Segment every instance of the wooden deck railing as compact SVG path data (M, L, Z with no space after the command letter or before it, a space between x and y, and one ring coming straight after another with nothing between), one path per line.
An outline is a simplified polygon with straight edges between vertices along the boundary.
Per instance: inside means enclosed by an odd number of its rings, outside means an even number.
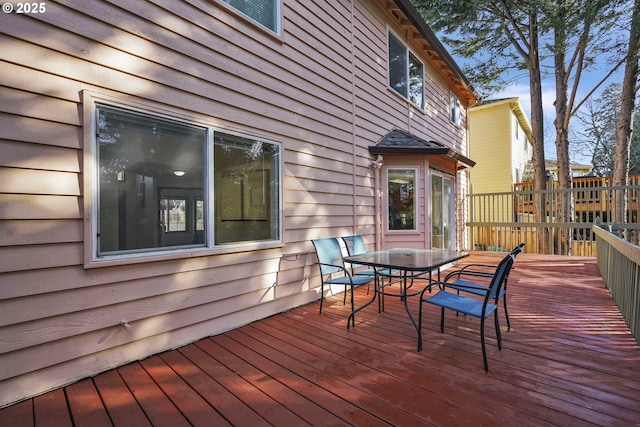
M611 232L595 225L593 229L597 244L597 264L601 274L612 296L631 331L636 340L640 345L640 248L622 239Z
M582 177L572 177L572 188L587 190L600 187L611 187L613 184L613 177L580 176ZM530 191L534 190L534 182L522 182L514 184L514 191ZM627 185L640 185L640 175L629 175ZM555 180L548 180L547 186L557 190L559 183ZM552 185L548 186L550 182Z
M508 251L520 242L526 243L526 251L531 253L585 256L596 256L597 243L592 233L592 224L611 223L614 217L614 207L613 202L616 192L624 192L627 202L625 217L627 221L619 226L625 231L626 240L636 243L640 240L638 210L638 201L640 197L640 185L636 184L622 187L603 186L597 187L591 185L597 182L610 183L603 178L597 178L601 181L577 181L572 189L557 189L552 186L542 191L535 191L529 186L517 184L512 192L476 194L469 194L469 220L467 224L471 249ZM540 201L541 213L536 222L534 214L534 201Z

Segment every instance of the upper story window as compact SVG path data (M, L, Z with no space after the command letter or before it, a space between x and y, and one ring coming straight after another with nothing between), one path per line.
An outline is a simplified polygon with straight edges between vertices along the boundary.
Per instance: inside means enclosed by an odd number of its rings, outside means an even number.
M389 30L388 35L389 75L389 84L391 88L420 108L424 109L424 66L412 52Z
M280 34L280 18L281 0L221 0L253 20L277 34Z
M280 157L280 145L260 139L216 130L210 127L98 103L96 107L96 133L97 175L93 200L94 208L93 235L95 239L93 258L103 258L117 255L155 252L185 248L211 248L251 242L279 241L281 237Z
M461 104L459 100L455 94L451 93L450 96L450 118L453 123L460 126L462 122L461 112L462 114L462 108Z

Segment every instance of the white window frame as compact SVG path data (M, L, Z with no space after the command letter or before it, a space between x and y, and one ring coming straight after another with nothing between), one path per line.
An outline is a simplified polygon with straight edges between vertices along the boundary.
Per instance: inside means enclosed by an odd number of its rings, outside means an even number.
M387 75L388 79L388 87L396 93L404 98L421 110L425 110L425 68L424 63L419 58L417 54L413 52L401 38L390 29L388 29L387 36L387 59L388 71ZM406 68L404 78L407 93L402 93L392 86L391 69L391 65L389 60L391 49L390 39L392 36L396 41L404 47L405 51ZM411 77L410 72L412 55L421 67L421 74L420 78L421 82L421 97L420 104L411 99Z
M385 173L384 190L387 198L385 211L386 223L386 233L397 234L408 234L406 233L415 234L418 230L420 209L419 211L420 189L420 177L419 172L420 168L416 166L406 165L388 165L385 169ZM413 172L414 183L413 184L413 216L413 228L401 229L391 229L391 225L392 221L389 215L389 206L393 201L389 189L389 171L391 170L409 171Z
M229 0L218 0L219 3L225 7L264 29L277 35L277 36L281 36L282 24L282 0L271 0L274 4L275 9L276 9L275 13L276 15L274 20L275 28L271 28L258 21L252 17L236 6L231 4Z
M83 99L85 123L91 123L83 128L84 150L84 210L90 214L85 216L84 233L84 264L86 268L154 261L165 259L188 258L199 255L204 256L213 254L228 253L279 247L283 245L284 222L283 195L283 145L274 140L253 135L235 132L209 124L207 116L199 117L188 116L176 109L171 111L136 101L126 100L84 90ZM98 239L99 181L97 126L97 105L133 111L140 114L180 123L190 126L202 127L207 129L204 194L205 211L209 215L205 219L206 245L199 247L186 246L173 248L154 248L127 253L110 254L98 257ZM248 241L218 245L214 245L214 216L215 196L208 197L214 187L214 171L213 167L214 135L217 132L265 142L278 148L277 177L278 181L277 190L271 197L277 197L277 207L274 208L277 222L277 235L274 239L257 241Z

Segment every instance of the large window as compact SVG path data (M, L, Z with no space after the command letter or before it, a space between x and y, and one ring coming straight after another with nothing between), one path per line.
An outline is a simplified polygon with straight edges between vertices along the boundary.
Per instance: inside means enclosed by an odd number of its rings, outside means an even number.
M389 72L389 84L394 90L420 108L424 108L424 86L423 65L413 53L396 37L389 31L388 36Z
M281 0L222 0L223 2L228 4L253 20L277 34L280 33L279 23L280 19L280 4Z
M279 146L250 138L219 132L215 132L214 159L215 182L214 186L215 208L215 245L231 244L242 241L275 240L279 234L278 184L279 176Z
M397 230L416 230L416 205L415 200L417 170L413 169L388 169L387 174L388 214L388 230L392 231Z
M189 247L211 248L216 246L261 241L276 241L280 239L280 145L259 139L218 131L208 127L111 106L98 104L96 108L97 184L95 235L97 239L96 256L101 257L126 253L137 253Z

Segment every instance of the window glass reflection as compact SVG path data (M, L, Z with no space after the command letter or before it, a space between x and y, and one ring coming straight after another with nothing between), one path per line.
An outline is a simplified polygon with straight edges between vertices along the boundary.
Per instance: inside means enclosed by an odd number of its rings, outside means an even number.
M416 170L396 169L388 169L387 191L389 203L388 224L389 230L414 230L415 226L416 210L414 200L416 174Z

